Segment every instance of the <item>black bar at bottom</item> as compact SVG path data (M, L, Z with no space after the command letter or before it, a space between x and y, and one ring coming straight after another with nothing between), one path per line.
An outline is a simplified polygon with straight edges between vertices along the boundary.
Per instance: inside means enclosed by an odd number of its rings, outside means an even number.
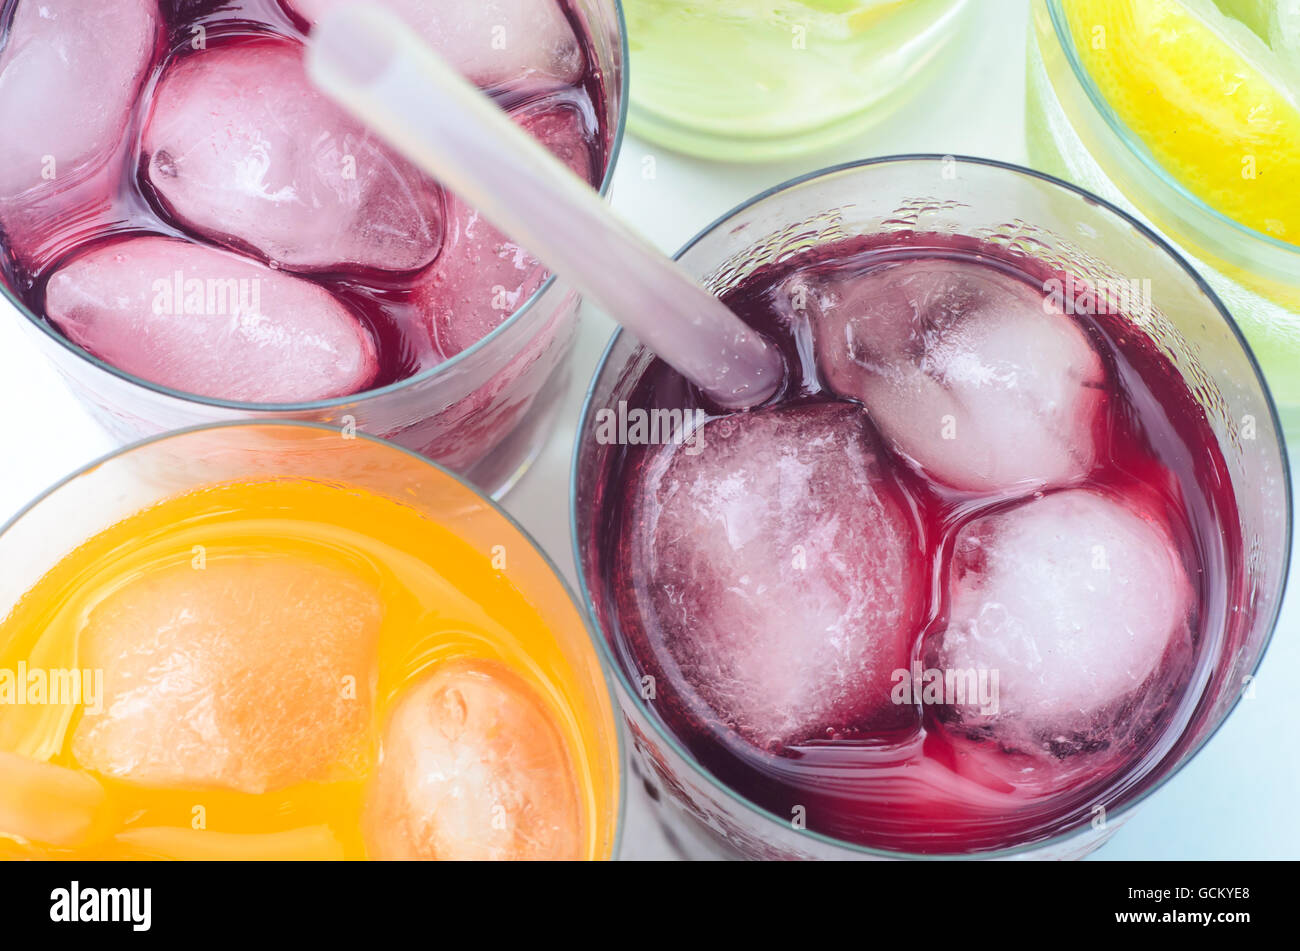
M421 943L499 938L509 929L540 939L569 935L589 940L667 940L701 920L733 940L738 932L782 920L813 937L833 920L869 939L875 927L892 921L907 930L937 928L950 940L969 924L968 937L1014 940L1024 927L1048 926L1051 934L1180 935L1193 930L1226 938L1241 936L1260 924L1286 928L1296 906L1287 885L1292 869L1273 863L961 863L900 863L752 865L709 863L579 865L215 863L210 864L50 863L0 863L0 927L7 938L31 932L82 938L232 938L283 935L296 943L320 936L333 944L351 936L396 942L405 933Z

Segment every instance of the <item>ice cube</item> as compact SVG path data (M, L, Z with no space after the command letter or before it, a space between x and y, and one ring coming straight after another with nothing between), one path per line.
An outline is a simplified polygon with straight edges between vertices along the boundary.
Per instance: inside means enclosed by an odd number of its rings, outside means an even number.
M598 132L595 119L584 114L581 106L577 101L554 97L515 110L510 113L515 122L546 147L577 176L591 184L597 184L590 142Z
M516 311L542 284L549 273L524 249L509 239L458 197L449 193L446 240L438 261L419 281L412 299L439 351L448 359L480 340ZM585 180L592 181L593 167L585 122L581 111L568 104L551 104L517 111L512 117Z
M584 70L584 55L568 19L556 0L475 0L469 3L452 0L377 0L382 5L409 24L422 39L447 58L470 81L484 87L520 81L543 82L549 84L576 84ZM327 13L350 0L283 0L311 26Z
M5 8L11 20L0 56L0 185L0 227L5 231L5 244L24 265L33 270L47 266L76 242L96 233L115 220L114 203L122 185L130 149L125 140L128 120L159 43L158 12L155 0L124 0L112 3L83 0L22 0Z
M82 766L115 779L161 787L213 787L255 794L313 780L356 779L366 769L378 637L384 609L373 586L346 567L303 555L271 554L235 558L210 551L202 568L188 560L139 575L106 597L91 612L78 642L82 666L104 671L104 701L101 713L83 715L74 734L73 753Z
M283 267L300 271L375 270L408 271L428 265L437 253L442 237L442 199L438 187L313 87L305 74L301 45L287 40L266 40L213 47L175 61L161 77L143 134L142 150L148 183L169 212L183 227L240 250L250 250Z
M1006 749L1059 755L1130 743L1151 727L1151 718L1176 687L1190 649L1193 590L1175 544L1163 519L1130 500L1123 501L1093 489L1063 490L975 520L962 527L955 540L949 583L950 607L946 629L926 640L926 666L946 670L998 671L996 712L968 703L944 712L966 729L994 739Z
M142 80L150 64L158 39L158 13L156 0L19 0L12 9L12 20L0 61L0 152L0 202L7 202L32 190L55 191L107 162L118 150Z
M296 402L340 396L363 390L378 372L375 344L356 316L317 284L270 269L239 256L177 239L149 236L102 243L70 261L53 274L45 290L45 314L71 341L118 368L155 383L203 396L253 402Z
M877 425L895 447L935 479L958 489L977 491L1023 490L1069 483L1087 474L1095 458L1093 427L1103 400L1104 365L1080 328L1035 288L990 267L951 260L928 259L885 266L865 274L850 270L796 274L783 290L794 320L810 320L823 381L837 394L862 401Z
M370 857L379 859L526 860L583 858L586 843L573 767L553 718L530 685L497 663L465 660L443 665L410 689L399 700L384 731L380 763L367 789L362 827Z
M112 806L102 785L85 773L10 752L0 751L0 839L9 836L67 848L84 847L109 834L114 819Z
M902 489L888 478L862 408L847 402L755 411L711 421L701 430L702 447L665 445L651 449L642 461L640 486L630 505L616 569L625 601L622 617L644 617L649 651L694 717L734 730L759 747L772 749L837 733L896 728L914 715L891 700L892 672L906 668L924 604L925 571L919 532Z

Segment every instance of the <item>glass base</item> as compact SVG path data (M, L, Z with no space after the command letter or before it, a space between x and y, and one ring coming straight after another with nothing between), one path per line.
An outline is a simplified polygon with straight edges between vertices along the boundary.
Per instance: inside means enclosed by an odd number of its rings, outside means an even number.
M920 82L912 82L890 96L888 101L879 101L858 112L822 126L793 133L756 133L747 137L731 136L706 128L689 125L675 119L639 106L634 100L629 109L628 129L636 136L678 152L712 160L758 162L790 158L838 145L863 133L895 112L915 98Z
M813 11L796 2L772 23L765 18L743 21L740 10L723 17L715 10L693 10L687 4L641 1L628 10L634 33L640 18L645 48L632 47L632 88L627 127L637 136L677 151L715 160L760 161L788 158L838 144L858 135L904 108L929 81L964 24L966 0L926 0L882 23L860 25L857 37L828 36ZM692 33L667 52L668 38L662 17ZM793 32L789 41L774 25L788 22ZM790 42L805 42L792 53Z

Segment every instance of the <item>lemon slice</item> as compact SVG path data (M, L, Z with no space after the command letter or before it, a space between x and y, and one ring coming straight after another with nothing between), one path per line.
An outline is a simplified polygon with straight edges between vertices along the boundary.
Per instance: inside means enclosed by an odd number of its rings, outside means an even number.
M1292 67L1263 40L1264 34L1289 44L1287 6L1254 5L1254 0L1220 0L1219 7L1205 0L1061 0L1080 60L1100 93L1126 127L1144 144L1163 169L1214 209L1248 227L1291 243L1300 243L1300 98L1290 84ZM1239 13L1241 20L1223 14L1225 8Z

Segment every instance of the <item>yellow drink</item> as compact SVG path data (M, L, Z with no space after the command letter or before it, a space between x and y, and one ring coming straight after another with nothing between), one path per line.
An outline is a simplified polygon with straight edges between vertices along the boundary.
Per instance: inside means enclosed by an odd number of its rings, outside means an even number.
M1289 186L1300 174L1300 90L1289 89L1285 77L1286 64L1254 33L1222 13L1208 0L1067 0L1062 4L1080 59L1103 97L1131 132L1176 179L1212 207L1249 228L1295 244L1300 243L1300 190Z
M286 478L215 485L164 500L96 534L50 569L0 623L0 672L27 671L25 704L0 692L0 856L91 858L606 858L612 850L618 796L612 713L592 655L575 664L572 647L552 630L563 604L530 601L518 573L535 571L535 552L520 552L523 536L496 513L500 543L484 549L414 506L353 486ZM86 671L80 704L54 695L55 671ZM32 688L45 676L45 697L33 703ZM572 631L584 631L570 601Z
M1028 54L1027 138L1033 165L1072 181L1140 215L1179 244L1240 325L1265 372L1288 437L1300 435L1300 377L1295 371L1300 350L1300 192L1294 186L1300 157L1300 0L1036 0Z

